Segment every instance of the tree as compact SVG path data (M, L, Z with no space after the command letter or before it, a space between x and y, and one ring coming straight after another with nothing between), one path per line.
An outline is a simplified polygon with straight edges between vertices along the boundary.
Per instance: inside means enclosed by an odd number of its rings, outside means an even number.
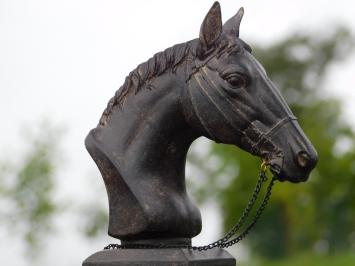
M289 183L276 184L271 201L259 223L247 241L253 252L268 257L274 258L292 254L294 252L316 248L320 251L332 251L349 248L353 240L349 237L355 230L354 216L355 210L355 199L353 191L355 184L355 133L347 123L341 119L341 104L339 100L324 96L324 83L329 67L335 62L345 59L351 50L353 43L352 36L343 28L339 28L326 38L318 38L314 35L296 34L268 47L254 47L255 54L267 71L270 78L277 84L299 121L301 126L316 148L319 154L319 162L307 183L294 185ZM207 182L192 185L198 198L205 200L212 195L219 201L224 217L224 225L226 230L232 227L245 206L255 184L261 161L234 147L214 143L206 156L197 156L192 152L189 163L194 167L201 167L208 177ZM219 175L226 172L231 175L229 179L223 174L223 182L220 182ZM216 162L213 167L204 163L211 160Z
M15 163L11 161L2 162L0 169L0 191L2 207L0 210L0 219L8 228L9 233L13 235L20 235L23 239L27 247L27 251L30 256L36 256L44 238L53 229L53 219L60 209L59 203L54 200L55 184L55 171L58 158L58 147L60 136L60 131L52 127L48 123L44 122L39 125L40 132L35 133L32 131L28 131L26 137L28 148L24 156L16 156L19 161ZM10 160L15 160L13 156Z

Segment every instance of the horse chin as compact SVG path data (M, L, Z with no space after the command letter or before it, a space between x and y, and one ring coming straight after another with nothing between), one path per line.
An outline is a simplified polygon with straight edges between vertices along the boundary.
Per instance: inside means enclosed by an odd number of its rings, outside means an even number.
M269 168L272 173L277 179L281 180L282 176L281 174L283 165L283 156L282 152L272 153L268 153L266 152L261 156L263 161L264 161Z
M299 183L304 182L308 180L311 169L301 169L292 163L290 165L290 161L293 162L284 156L283 152L277 152L273 153L266 154L269 156L262 157L266 164L269 168L271 172L277 180L282 181L280 182L288 181L292 183Z

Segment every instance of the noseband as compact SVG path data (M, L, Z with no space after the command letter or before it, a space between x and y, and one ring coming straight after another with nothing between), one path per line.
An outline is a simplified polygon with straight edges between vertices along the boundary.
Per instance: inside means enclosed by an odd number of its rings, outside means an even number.
M251 153L254 154L259 154L260 150L260 149L264 143L268 141L272 143L271 136L274 134L286 124L290 122L291 124L293 121L297 121L297 119L295 116L289 115L280 120L274 125L272 126L270 130L265 133L261 133L261 134L258 139L252 146Z

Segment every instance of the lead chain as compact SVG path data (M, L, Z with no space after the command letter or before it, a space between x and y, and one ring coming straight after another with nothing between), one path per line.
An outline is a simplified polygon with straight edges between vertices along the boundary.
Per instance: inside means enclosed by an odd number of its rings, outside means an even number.
M239 235L231 240L230 240L242 226L249 215L260 193L263 183L267 181L266 169L262 164L262 168L260 172L259 178L252 194L252 196L238 221L226 235L222 238L214 242L204 246L174 245L166 245L162 244L158 245L136 244L129 244L124 246L117 244L110 244L103 249L124 249L135 248L139 249L166 248L186 248L194 250L203 251L215 248L215 247L226 248L238 243L248 235L251 230L255 225L266 207L269 200L271 196L272 188L277 178L273 177L267 188L267 190L262 202L257 211L250 225Z
M235 244L236 244L246 237L257 222L265 209L269 200L271 196L272 188L276 179L274 178L273 177L267 188L267 191L262 202L257 211L250 225L237 237L227 242L222 243L219 247L222 248L226 248Z

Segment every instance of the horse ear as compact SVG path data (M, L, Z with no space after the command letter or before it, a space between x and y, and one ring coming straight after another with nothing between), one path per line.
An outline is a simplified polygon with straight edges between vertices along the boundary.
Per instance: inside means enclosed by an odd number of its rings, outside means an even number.
M227 36L238 37L239 37L239 30L241 21L244 14L244 9L242 6L235 15L226 22L225 23L223 26L223 31Z
M202 56L209 50L218 39L222 32L222 24L220 4L216 1L212 6L211 8L204 19L200 29L199 40L199 55Z

